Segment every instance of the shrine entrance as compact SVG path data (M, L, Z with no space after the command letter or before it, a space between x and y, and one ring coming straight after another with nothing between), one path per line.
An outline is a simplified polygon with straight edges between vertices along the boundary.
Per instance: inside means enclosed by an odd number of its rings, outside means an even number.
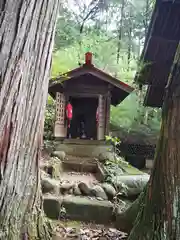
M71 138L91 139L93 140L97 139L97 130L96 117L96 113L98 106L98 98L92 97L70 97L69 99L73 107L73 116L70 129Z

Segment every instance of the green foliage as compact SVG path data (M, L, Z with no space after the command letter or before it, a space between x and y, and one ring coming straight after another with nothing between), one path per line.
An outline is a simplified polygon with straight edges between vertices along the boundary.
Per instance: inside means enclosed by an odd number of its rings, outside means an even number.
M45 140L49 139L47 140L53 139L53 131L55 119L55 103L53 99L49 96L48 97L47 105L45 115L44 132L44 138Z
M65 48L72 45L77 39L79 35L79 28L78 24L74 21L73 20L72 15L66 8L62 8L59 18L57 20L57 24L55 36L54 51Z
M132 166L121 157L115 155L115 157L111 159L107 159L104 165L105 175L105 181L111 183L115 184L113 183L117 182L117 177L123 175L139 175L144 174L144 173L137 169Z
M120 140L116 137L108 136L106 136L106 141L109 142L115 146L118 146L116 145L120 144Z

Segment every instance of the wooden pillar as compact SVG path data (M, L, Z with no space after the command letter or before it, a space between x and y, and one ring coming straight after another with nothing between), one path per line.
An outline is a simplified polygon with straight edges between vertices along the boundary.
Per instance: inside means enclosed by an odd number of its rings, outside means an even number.
M67 130L65 124L65 103L66 105L65 97L63 93L56 92L56 117L54 131L54 136L56 137L60 137L65 138L67 133Z
M103 95L99 95L99 103L98 105L99 119L97 133L97 139L100 140L104 140L105 138L105 99Z
M105 134L108 135L109 135L109 131L110 119L110 113L111 99L111 95L109 91L106 101L106 125Z

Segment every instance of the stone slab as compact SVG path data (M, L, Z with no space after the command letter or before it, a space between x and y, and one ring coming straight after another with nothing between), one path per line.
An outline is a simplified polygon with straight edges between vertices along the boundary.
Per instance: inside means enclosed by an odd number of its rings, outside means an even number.
M53 219L58 220L60 216L60 212L62 204L63 199L55 196L50 195L47 195L43 196L43 205L44 211L48 218L49 218Z
M69 144L74 144L89 145L105 145L106 143L106 141L101 140L97 140L81 139L63 139L65 140L61 141L62 143Z
M68 195L70 196L65 196L62 203L66 210L67 218L71 220L80 221L90 222L94 222L98 224L103 224L111 222L113 218L113 205L111 202L107 201L100 201L96 199L90 199L87 197L76 196L72 196Z
M111 202L107 201L100 201L96 199L90 199L87 197L75 196L69 195L65 195L67 196L61 196L57 197L51 196L44 196L43 198L44 200L43 205L45 213L49 218L58 220L60 217L60 213L62 206L66 209L66 213L65 216L67 219L76 221L93 222L99 224L105 224L110 223L113 219L113 205Z
M105 152L112 148L112 146L108 145L102 145L90 144L92 145L84 144L64 144L60 142L56 142L55 145L56 151L63 151L68 155L83 157L93 157L98 158L100 154Z

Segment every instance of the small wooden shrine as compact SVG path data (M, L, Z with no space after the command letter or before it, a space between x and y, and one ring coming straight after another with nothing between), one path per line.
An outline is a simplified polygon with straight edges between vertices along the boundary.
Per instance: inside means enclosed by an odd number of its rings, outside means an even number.
M81 138L79 135L79 130L80 122L84 122L85 139L98 140L104 140L105 136L109 134L110 110L110 106L111 104L115 106L124 100L134 89L128 85L113 77L99 69L95 67L92 63L92 53L88 52L85 55L85 64L75 69L60 76L55 79L51 79L49 86L49 93L56 101L56 117L55 121L54 134L55 138L67 138L66 106L69 100L73 108L73 115L70 128L71 134L71 138L74 139ZM98 108L98 125L96 119L96 114Z

